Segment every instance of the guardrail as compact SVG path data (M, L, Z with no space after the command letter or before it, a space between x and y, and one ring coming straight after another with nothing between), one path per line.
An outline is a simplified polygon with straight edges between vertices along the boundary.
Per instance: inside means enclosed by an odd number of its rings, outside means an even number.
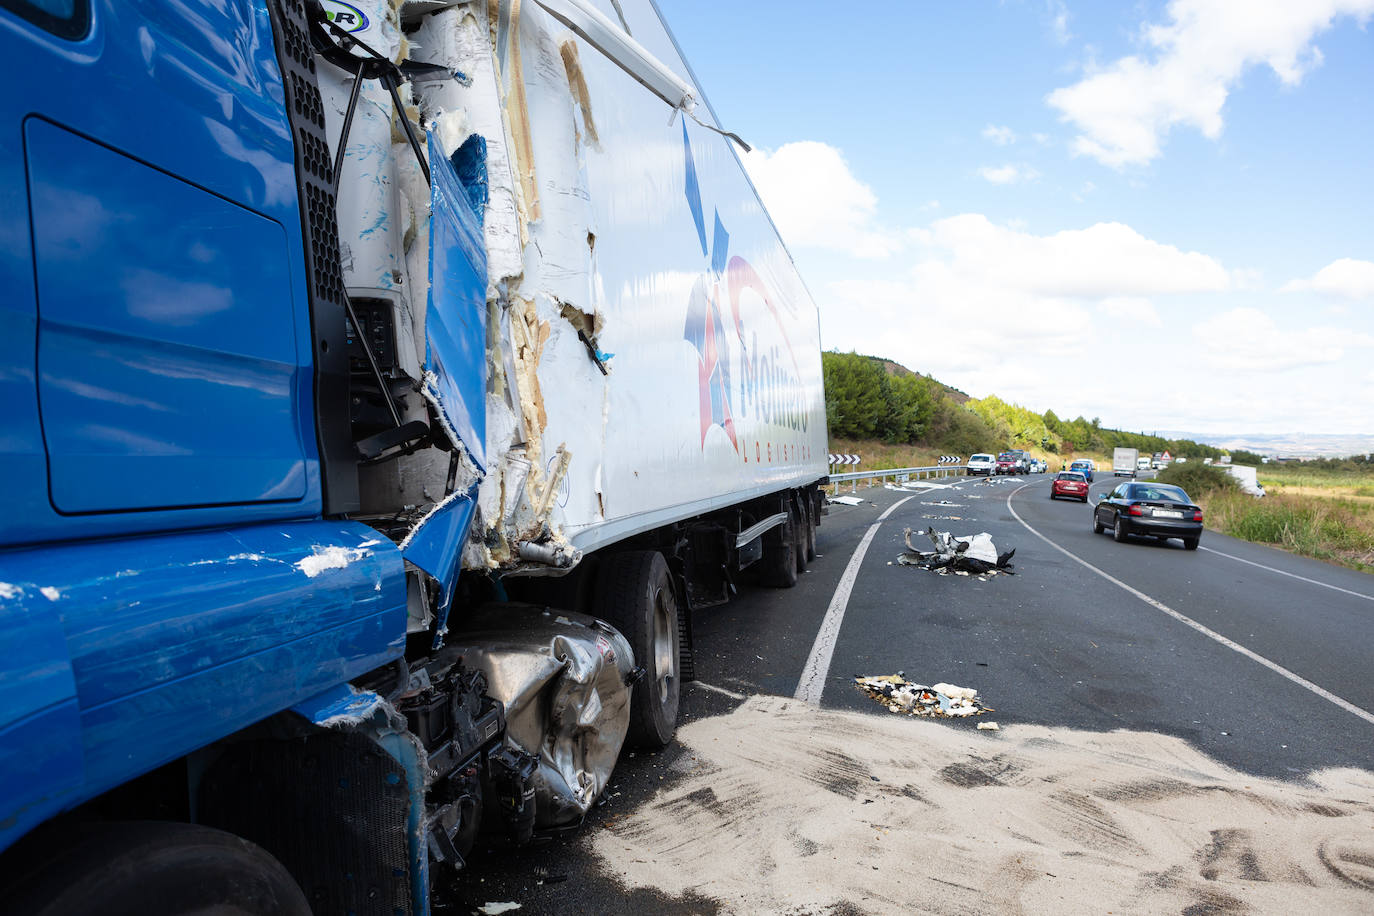
M829 482L834 488L834 492L838 493L842 482L852 482L852 492L856 492L858 480L877 479L884 483L889 477L903 483L915 476L918 480L923 475L944 477L956 474L962 475L965 471L964 465L946 465L858 471L829 475Z

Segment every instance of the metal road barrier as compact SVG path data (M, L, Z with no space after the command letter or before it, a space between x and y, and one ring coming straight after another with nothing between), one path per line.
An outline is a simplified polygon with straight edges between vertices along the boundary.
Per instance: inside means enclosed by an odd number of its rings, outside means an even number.
M877 479L884 483L889 477L899 482L905 482L914 477L919 479L923 476L935 476L942 477L964 473L964 466L946 464L937 466L857 471L829 475L828 483L834 486L834 492L838 493L840 484L844 482L852 482L851 492L856 492L858 480Z

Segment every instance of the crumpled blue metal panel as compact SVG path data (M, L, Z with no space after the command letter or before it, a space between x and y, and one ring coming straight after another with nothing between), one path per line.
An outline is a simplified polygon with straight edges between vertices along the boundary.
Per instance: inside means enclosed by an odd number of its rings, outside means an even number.
M480 221L469 206L468 195L455 170L431 135L428 146L432 180L431 207L430 291L426 319L426 393L436 405L450 433L460 439L477 466L485 471L486 317L487 264Z
M475 513L477 487L465 493L455 493L433 510L430 514L401 546L405 559L433 577L441 585L436 610L436 647L441 643L460 569L461 554Z
M214 530L0 552L0 580L13 597L0 603L0 649L13 637L33 640L5 655L9 659L33 658L28 707L12 710L8 696L0 708L0 728L25 726L35 711L52 711L53 733L26 727L6 736L4 760L36 757L65 742L71 760L85 764L74 791L62 798L45 782L0 781L0 825L28 811L26 826L398 657L404 650L406 611L405 565L395 544L359 522L320 521ZM71 693L63 671L79 705L80 731L70 721L77 708L61 705ZM40 616L51 623L45 630L24 625Z
M442 155L432 134L428 146L432 174L430 288L426 325L427 342L425 392L438 411L450 435L460 441L481 472L485 473L486 321L486 257L479 218L470 207L468 192L450 161ZM467 492L453 493L422 520L402 545L404 558L433 577L440 584L436 633L441 640L460 568L461 553L475 512L476 486ZM476 144L464 147L467 171L479 171L472 159Z
M413 897L417 916L426 916L429 912L429 857L426 843L427 829L424 820L426 789L429 777L421 746L413 735L405 731L405 719L389 703L376 693L358 690L347 684L339 684L299 703L291 709L314 724L321 727L351 729L366 735L405 768L410 797L407 831Z
M0 800L0 850L48 815L51 808L80 785L82 778L82 756L76 690L60 619L51 596L56 594L47 583L22 583L4 578L8 573L0 572L0 656L5 666L0 694Z

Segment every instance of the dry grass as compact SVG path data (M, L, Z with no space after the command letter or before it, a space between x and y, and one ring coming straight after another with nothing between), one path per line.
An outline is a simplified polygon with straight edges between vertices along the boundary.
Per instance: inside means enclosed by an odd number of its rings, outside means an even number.
M1367 572L1374 572L1374 501L1324 497L1283 490L1258 499L1239 492L1208 492L1198 497L1207 518L1208 527L1239 538L1281 547L1298 554L1333 562Z

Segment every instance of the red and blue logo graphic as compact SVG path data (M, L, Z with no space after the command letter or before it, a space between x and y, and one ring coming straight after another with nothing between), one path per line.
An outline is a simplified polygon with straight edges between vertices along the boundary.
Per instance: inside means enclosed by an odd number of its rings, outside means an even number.
M710 429L719 426L738 453L741 449L740 417L805 431L809 417L800 400L800 370L775 300L759 274L745 258L729 254L730 236L715 209L709 246L699 182L687 129L684 121L685 193L708 269L697 279L690 294L684 328L684 338L698 351L701 437L703 449ZM740 307L744 292L752 292L763 305L777 329L770 344L760 342L757 334L748 335Z

